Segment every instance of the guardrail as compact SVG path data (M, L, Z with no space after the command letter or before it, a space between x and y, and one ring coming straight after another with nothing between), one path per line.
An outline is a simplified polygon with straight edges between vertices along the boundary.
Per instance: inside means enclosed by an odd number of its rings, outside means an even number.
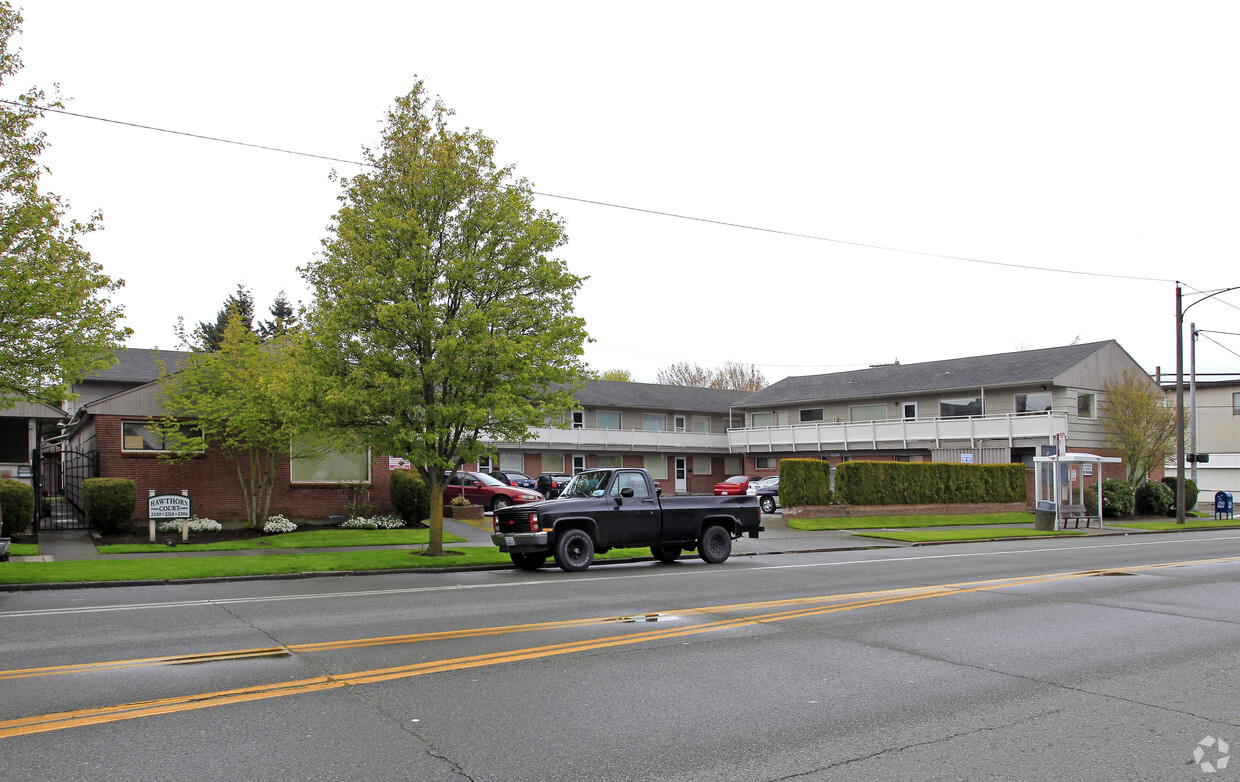
M978 441L1005 441L1010 447L1020 440L1053 444L1057 435L1067 431L1066 413L1044 413L973 417L802 424L783 426L728 429L728 446L732 452L764 452L838 449L845 450L861 448L869 450L885 446L915 448L975 447Z
M533 428L530 432L531 438L519 444L521 448L529 450L622 451L661 453L680 451L703 453L715 452L723 454L729 452L729 435L722 433L684 432L662 431L598 429L589 428L575 429ZM502 446L506 443L495 443Z

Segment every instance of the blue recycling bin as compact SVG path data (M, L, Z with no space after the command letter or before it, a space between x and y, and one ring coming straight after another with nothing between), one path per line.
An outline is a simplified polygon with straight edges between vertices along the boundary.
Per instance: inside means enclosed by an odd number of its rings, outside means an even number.
M1215 493L1214 502L1216 519L1226 518L1229 519L1233 518L1234 503L1232 493L1225 491L1219 491Z

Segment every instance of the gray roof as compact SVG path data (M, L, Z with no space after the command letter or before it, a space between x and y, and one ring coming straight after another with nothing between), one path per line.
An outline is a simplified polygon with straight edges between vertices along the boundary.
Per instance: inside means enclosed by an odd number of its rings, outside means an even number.
M671 411L684 411L726 413L733 403L748 396L752 392L619 381L596 380L588 382L574 394L579 405L592 407L607 406L653 409Z
M170 371L176 371L185 357L192 354L187 351L125 348L116 351L117 363L106 369L85 379L109 382L122 382L143 383L158 379L160 375L160 367L156 360L162 361Z
M1115 341L1100 342L902 365L891 365L844 372L786 378L748 396L734 406L748 408L797 402L842 400L948 390L1032 383L1048 383L1089 356Z

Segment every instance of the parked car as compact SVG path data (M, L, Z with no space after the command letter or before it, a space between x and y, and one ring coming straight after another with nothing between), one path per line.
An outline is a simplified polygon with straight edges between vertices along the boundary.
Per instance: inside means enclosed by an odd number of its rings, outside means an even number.
M774 513L777 508L781 507L779 500L779 477L777 476L762 482L753 492L758 497L761 510L764 513Z
M533 490L517 488L505 484L485 473L477 472L459 471L446 476L448 480L444 490L444 502L450 501L455 496L463 495L470 503L481 506L488 510L495 511L512 505L542 501L544 497Z
M749 482L746 493L750 495L755 495L758 489L773 483L777 484L779 479L778 476L770 476L751 480Z
M715 485L713 493L717 496L728 496L747 493L749 482L760 480L755 476L748 476L741 475L731 477Z
M493 470L487 474L503 483L518 488L537 489L537 480L523 473L511 471L503 471Z
M538 476L536 483L537 491L541 492L546 499L556 499L567 485L573 476L559 474L547 473L543 473Z

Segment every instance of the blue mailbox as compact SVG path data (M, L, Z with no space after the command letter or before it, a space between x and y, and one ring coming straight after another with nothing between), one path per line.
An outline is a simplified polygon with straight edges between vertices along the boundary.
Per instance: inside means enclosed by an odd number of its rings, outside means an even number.
M1226 518L1230 519L1233 518L1233 511L1234 507L1233 496L1231 492L1223 491L1219 491L1215 493L1214 503L1216 519Z

